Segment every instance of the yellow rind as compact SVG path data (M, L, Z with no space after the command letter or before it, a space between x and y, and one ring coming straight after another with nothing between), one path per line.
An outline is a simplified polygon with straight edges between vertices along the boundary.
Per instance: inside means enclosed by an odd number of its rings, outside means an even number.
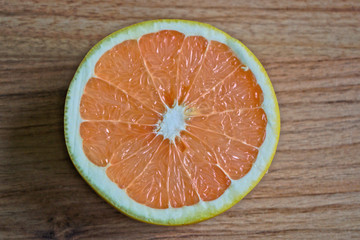
M280 134L280 113L276 96L270 80L264 68L260 62L252 52L240 41L232 37L226 33L208 24L193 21L176 19L162 19L160 20L154 20L138 23L119 30L109 35L95 45L86 55L80 64L70 84L65 101L64 128L65 141L66 143L68 152L74 166L85 181L89 184L91 188L107 202L123 214L129 217L139 221L156 225L162 225L175 226L192 224L200 222L216 216L224 212L233 206L242 199L257 185L268 170L275 154ZM107 195L100 190L93 184L89 181L80 168L75 162L75 158L72 153L68 138L67 130L67 111L70 97L70 93L76 77L81 67L87 60L105 41L109 40L114 36L127 31L139 26L145 27L159 22L174 23L186 23L192 25L199 25L212 30L226 36L227 40L236 42L236 43L241 45L247 52L252 59L257 63L260 68L260 70L266 78L266 84L271 90L271 94L275 104L275 108L276 122L272 127L276 136L276 142L266 162L267 163L260 176L257 180L253 182L246 192L238 196L232 203L225 205L219 210L215 214L211 212L207 213L203 213L201 217L193 221L184 219L179 223L174 223L156 222L149 220L148 221L137 215L132 212L127 212L117 206L109 199Z

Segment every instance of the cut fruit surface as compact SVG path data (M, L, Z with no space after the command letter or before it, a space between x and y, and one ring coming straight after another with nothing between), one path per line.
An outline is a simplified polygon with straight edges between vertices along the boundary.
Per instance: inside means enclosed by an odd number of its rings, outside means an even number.
M186 224L201 221L214 216L229 208L246 195L260 180L267 170L275 153L280 129L280 118L276 98L268 76L258 60L243 44L209 25L195 22L178 20L159 20L141 23L116 32L97 44L87 55L77 71L68 91L65 109L65 134L68 150L74 164L86 181L104 198L122 212L141 221L166 225Z

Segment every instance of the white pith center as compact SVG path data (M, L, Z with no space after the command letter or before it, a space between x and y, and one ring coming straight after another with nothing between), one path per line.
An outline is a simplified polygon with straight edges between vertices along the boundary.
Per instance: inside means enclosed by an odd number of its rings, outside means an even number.
M172 108L167 108L167 109L163 116L163 119L158 122L158 126L156 130L157 133L163 135L164 138L169 140L173 142L174 141L176 136L180 136L180 132L184 130L185 130L186 126L185 119L185 108L184 106L180 106L176 103Z

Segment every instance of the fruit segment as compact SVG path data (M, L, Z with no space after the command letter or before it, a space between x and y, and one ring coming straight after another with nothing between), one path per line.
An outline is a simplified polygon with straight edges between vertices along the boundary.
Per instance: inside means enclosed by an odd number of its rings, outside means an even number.
M137 177L141 174L147 165L152 159L163 139L161 136L155 136L155 134L150 134L144 137L147 138L142 140L136 139L141 143L136 143L133 141L132 143L136 145L137 148L127 149L126 148L118 149L112 158L111 163L106 170L106 175L122 189L129 187L127 186ZM125 150L125 154L121 151L121 150ZM144 138L143 134L142 138Z
M160 113L164 111L164 107L152 81L145 67L139 49L137 40L127 40L122 43L117 45L105 53L101 57L98 61L95 67L95 74L97 77L109 82L121 89L126 93L145 105Z
M168 178L169 184L169 197L170 203L173 208L177 208L185 206L190 206L199 202L199 197L195 187L195 185L191 179L189 174L184 167L182 163L179 155L178 150L174 144L172 144L168 147L170 148L169 163L169 174Z
M262 108L254 108L250 109L231 110L219 113L215 113L196 117L193 117L187 122L189 126L195 126L205 130L210 130L218 133L223 134L252 146L256 147L260 147L263 142L265 138L265 132L267 121L266 114Z
M215 157L219 165L231 179L235 180L239 179L244 176L249 172L252 166L256 159L258 153L258 149L254 147L245 144L241 142L228 137L224 135L194 127L189 126L187 129L192 134L196 136L201 136L200 142L207 145L208 150L207 155L211 155Z
M80 108L80 113L83 120L103 120L120 121L132 123L147 124L154 124L159 120L159 115L122 91L110 84L98 78L91 78L88 82L85 88L84 93L81 99Z
M190 176L197 189L199 195L202 200L206 201L210 201L216 199L223 194L226 189L227 189L231 182L224 172L217 166L217 162L216 157L211 150L211 149L204 144L197 138L193 135L183 131L182 136L182 140L177 142L178 147L179 151L179 155L182 162ZM202 137L200 134L196 136Z
M179 104L183 104L184 98L190 87L196 78L202 64L204 60L206 50L208 45L208 41L204 38L200 36L190 36L185 38L179 57L178 64L178 73L177 77L178 93L178 100Z
M245 108L256 108L261 107L263 100L263 93L254 76L250 70L245 70L245 67L237 68L235 72L231 74L218 85L214 88L188 105L189 108L193 108L200 114L206 114L219 112L231 110L237 110Z
M172 106L177 97L177 77L178 57L184 38L184 34L176 31L164 30L156 33L152 33L142 36L139 40L140 51L148 70L163 101L170 107Z
M153 127L107 121L87 121L80 124L80 134L83 140L83 148L86 155L91 162L98 166L104 167L110 162L115 154L124 157L136 151L152 138L153 134L152 131Z
M164 140L159 144L157 149L153 152L153 156L151 160L145 167L141 173L137 176L134 176L133 182L127 187L126 191L129 196L133 199L138 202L146 205L150 207L162 209L169 207L168 185L168 181L169 153L169 140Z
M204 59L194 81L193 81L192 85L186 93L184 104L187 105L209 91L219 83L231 75L235 70L241 66L240 62L235 56L229 47L224 44L220 43L216 41L211 41L205 54Z

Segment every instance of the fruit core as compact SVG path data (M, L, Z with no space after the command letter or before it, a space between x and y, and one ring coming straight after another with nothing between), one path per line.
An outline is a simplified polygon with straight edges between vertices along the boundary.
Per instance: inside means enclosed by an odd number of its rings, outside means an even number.
M158 134L163 135L164 139L168 139L172 142L176 141L175 140L176 136L180 136L180 132L186 129L186 118L185 111L186 107L181 105L178 105L176 101L173 106L171 108L167 107L167 108L162 116L162 117L157 124L157 127L155 131Z

